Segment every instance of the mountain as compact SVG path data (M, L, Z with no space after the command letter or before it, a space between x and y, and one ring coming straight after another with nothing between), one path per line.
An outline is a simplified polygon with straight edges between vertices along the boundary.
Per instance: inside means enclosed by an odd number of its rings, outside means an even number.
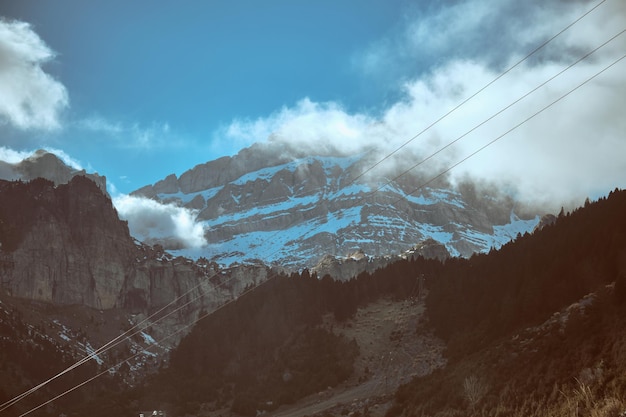
M177 177L173 174L154 184L143 187L132 194L182 206L197 211L197 221L204 223L208 247L199 251L180 251L187 256L203 256L222 264L257 259L295 269L314 266L325 255L342 257L360 250L370 257L381 257L400 253L427 239L432 239L444 245L452 256L465 256L499 247L517 236L533 230L539 221L538 213L519 210L520 205L512 198L489 187L479 187L469 182L453 186L442 177L434 180L422 171L408 171L400 164L370 169L380 157L380 151L371 148L353 156L327 150L317 155L306 155L286 145L269 142L250 146L232 157L225 157L199 165Z
M145 245L131 238L127 224L119 219L109 197L91 180L78 174L62 185L43 179L0 182L0 402L11 399L89 354L88 365L2 413L16 417L100 371L103 385L86 387L41 411L43 415L130 415L140 409L165 409L173 415L224 415L229 409L243 415L256 415L258 410L283 416L368 414L377 416L424 415L581 415L620 416L626 406L626 385L624 377L626 278L626 191L617 191L574 212L545 217L533 233L520 234L497 250L464 258L447 256L448 246L434 240L423 240L371 270L362 267L377 261L359 249L344 258L325 256L317 273L346 265L361 272L353 279L339 281L304 270L286 275L257 263L224 269L206 259L193 260L172 256L161 247ZM500 208L475 197L485 193L466 183L456 189L466 207L483 207L485 218L503 218ZM119 335L124 344L101 354L95 350ZM491 194L509 209L516 206L511 200Z

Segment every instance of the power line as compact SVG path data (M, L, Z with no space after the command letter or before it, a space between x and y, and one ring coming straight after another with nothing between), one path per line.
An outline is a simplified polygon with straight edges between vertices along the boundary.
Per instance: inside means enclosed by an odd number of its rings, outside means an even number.
M68 394L96 379L104 375L113 371L124 363L141 355L141 350L133 355L104 370L82 382L72 387L50 399L27 411L19 415L19 417L23 417L43 407ZM254 287L243 292L237 297L228 301L210 312L207 312L199 316L197 319L173 332L157 341L155 344L149 346L144 350L149 350L153 347L158 345L168 339L182 332L195 324L199 321L220 310L235 301L240 297L245 295L254 289ZM270 281L270 278L257 285L257 287Z
M357 198L353 207L380 191L400 178L424 163L433 158L479 128L495 118L526 98L533 94L543 87L595 53L606 46L624 33L626 30L625 28L601 44L590 51L586 53L564 68L535 87L530 90L493 114L492 115L444 146L410 167L382 185L368 192L362 196ZM391 204L392 205L402 200L401 196ZM281 231L277 231L270 236L277 236ZM449 171L447 171L436 177L439 178ZM433 183L434 179L426 183L428 184ZM349 183L350 184L354 183L354 180Z
M552 81L599 50L607 45L626 32L626 29L623 30L616 34L606 41L581 57L548 79L515 100L475 126L444 146L412 166L395 177L383 185L366 194L362 199L379 191L426 162L456 143L465 137L515 105ZM397 202L401 200L396 200Z
M613 62L562 95L523 120L503 133L481 147L477 149L438 174L423 183L408 193L410 195L416 192L435 181L452 170L477 154L481 152L515 130L567 97L571 94L626 58L626 54L613 61ZM370 389L370 396L380 386L381 382L379 381L375 386ZM612 40L626 31L625 29L610 40ZM402 201L401 198L394 201L392 205Z
M491 81L436 120L392 152L388 154L379 161L348 182L347 186L351 185L405 147L411 142L416 139L478 95L503 77L540 50L553 41L562 34L606 2L606 0L602 0L594 6L534 49ZM435 152L417 164L397 176L392 180L359 198L357 202L361 201L379 191L384 187L406 174L418 166L431 159L453 144L498 115L514 105L559 75L602 47L604 44L579 59L564 70L547 81L501 110L453 142ZM281 231L279 230L270 235L266 240L269 241L275 236L279 235ZM294 219L289 225L295 224L296 220ZM324 191L323 186L319 190ZM610 42L613 38L606 42Z
M353 179L349 184L352 184L395 154L457 110L489 87L532 56L585 17L596 9L607 0L602 0L582 15L533 50L521 59L519 60L491 81L461 102L449 111L441 116L429 125L401 145L369 168Z
M571 94L597 77L624 59L626 55L622 55L622 56L575 87L528 117L500 135L486 144L476 150L441 172L436 176L427 181L411 191L409 195L416 192L425 186L433 182L450 171L469 159L493 144L543 112ZM396 200L397 202L401 200Z
M140 322L134 325L129 329L81 359L67 368L39 384L8 401L0 405L0 412L5 410L63 375L69 372L92 359L94 359L123 342L123 341L132 337L142 332L141 326L147 323L155 324L175 313L194 302L198 299L204 297L202 293L198 296L189 300L185 303L154 321L150 322L151 319L159 315L203 285L202 281L185 293L179 296ZM227 280L220 283L214 287L216 289L226 284L235 279L233 276ZM204 278L210 281L210 279L217 275L217 271L212 275Z

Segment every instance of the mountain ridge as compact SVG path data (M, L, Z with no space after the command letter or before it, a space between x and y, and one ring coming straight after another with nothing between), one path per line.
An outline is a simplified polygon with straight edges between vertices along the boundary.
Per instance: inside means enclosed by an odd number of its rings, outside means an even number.
M203 256L223 264L245 261L246 257L297 269L313 267L325 254L340 257L361 249L374 258L401 253L422 241L431 238L445 245L452 256L469 256L476 252L485 252L498 247L520 234L532 231L539 221L541 212L525 210L522 205L494 188L480 187L468 182L453 186L444 178L432 180L423 172L402 171L402 166L386 167L375 177L370 171L376 160L377 151L372 149L353 155L329 152L313 155L296 154L286 145L279 147L275 144L246 148L238 154L199 165L177 177L172 174L151 186L146 186L130 194L185 207L197 213L197 221L204 225L208 247L203 250L183 250L177 253L191 257Z

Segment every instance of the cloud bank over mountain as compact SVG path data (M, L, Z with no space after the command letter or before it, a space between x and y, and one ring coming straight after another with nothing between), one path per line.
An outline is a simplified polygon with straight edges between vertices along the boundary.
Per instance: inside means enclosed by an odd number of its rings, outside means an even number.
M337 102L316 103L306 97L291 107L284 107L265 118L236 120L220 132L225 139L247 145L261 140L282 141L308 149L334 148L349 154L366 146L379 146L387 153L409 142L402 154L412 158L404 164L416 163L438 152L421 167L434 175L450 167L536 113L609 65L621 56L626 46L626 37L623 33L581 62L482 126L477 126L540 85L623 30L626 23L626 6L625 2L608 1L597 8L544 48L424 133L420 133L493 80L507 68L593 7L587 2L498 2L498 6L482 1L443 5L437 12L407 20L400 31L365 50L357 60L372 81L385 79L385 73L392 72L397 80L404 80L400 88L401 99L387 105L378 115L348 110ZM622 141L626 126L622 112L626 106L625 61L621 61L593 80L450 172L452 181L467 179L494 182L516 193L518 198L554 208L568 202L580 204L586 196L596 197L615 187L619 172L626 172L626 141ZM411 66L416 59L431 63L415 75ZM457 139L455 144L439 151Z

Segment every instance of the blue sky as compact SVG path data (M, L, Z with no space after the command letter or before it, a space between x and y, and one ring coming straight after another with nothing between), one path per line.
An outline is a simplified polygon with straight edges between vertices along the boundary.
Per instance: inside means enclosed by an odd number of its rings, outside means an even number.
M239 150L237 144L217 137L219 129L238 119L263 117L284 106L292 106L306 96L316 102L335 101L354 111L375 110L394 89L371 85L358 67L358 55L368 44L394 32L408 5L401 1L371 0L360 2L315 1L311 2L276 1L262 2L191 1L182 6L178 3L153 1L122 1L100 2L65 1L45 2L27 0L0 5L0 16L25 22L56 55L42 65L43 70L65 87L70 103L58 115L63 129L12 129L5 125L1 132L6 146L18 149L29 149L44 145L63 150L82 164L106 175L121 190L126 192L157 180L172 172L179 174L195 165Z
M501 71L600 2L580 0L518 1L509 0L425 1L366 0L354 1L188 1L183 4L163 1L110 1L106 2L24 0L0 4L0 147L7 160L42 147L59 150L81 167L106 175L115 192L126 193L218 157L235 154L240 149L269 137L305 147L338 146L351 153L368 144L388 144L391 151L498 75ZM625 79L626 67L622 61L558 105L456 170L456 176L514 184L523 198L553 199L559 207L567 197L580 201L587 195L600 195L615 187L625 187L626 157ZM624 0L606 0L600 7L529 60L411 145L414 152L424 156L449 142L626 27ZM460 159L615 60L626 50L624 34L516 107L442 154L433 171Z

